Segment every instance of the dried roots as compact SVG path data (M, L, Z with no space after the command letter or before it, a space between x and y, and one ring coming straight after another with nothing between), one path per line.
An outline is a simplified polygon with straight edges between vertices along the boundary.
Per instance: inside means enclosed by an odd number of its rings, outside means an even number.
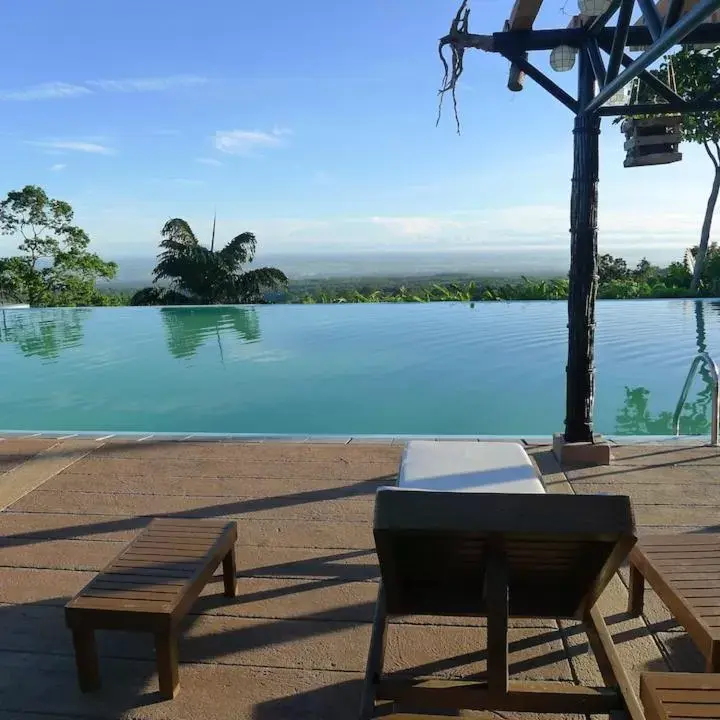
M452 97L454 114L458 134L460 134L460 123L458 113L456 94L457 83L463 71L463 64L464 52L468 43L462 41L468 34L468 29L470 10L468 6L468 0L463 0L461 5L456 14L448 34L440 40L438 50L444 69L442 85L439 91L439 106L436 127L439 123L442 112L443 100L446 93L450 92ZM450 46L451 52L450 65L443 54L446 44Z

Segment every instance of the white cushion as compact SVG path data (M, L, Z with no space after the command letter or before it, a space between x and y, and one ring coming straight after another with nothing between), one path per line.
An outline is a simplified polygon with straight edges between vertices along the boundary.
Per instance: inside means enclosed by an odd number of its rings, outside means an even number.
M451 441L409 441L406 447L401 464L398 482L396 488L401 489L487 493L544 493L545 489L530 458L522 445L518 443L501 442Z

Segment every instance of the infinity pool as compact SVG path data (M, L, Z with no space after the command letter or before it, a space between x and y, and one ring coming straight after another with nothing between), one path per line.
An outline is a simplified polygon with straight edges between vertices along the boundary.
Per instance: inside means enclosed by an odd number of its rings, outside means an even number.
M549 302L461 304L396 304L4 310L0 319L0 428L7 430L332 434L443 434L548 435L563 428L566 349L566 304ZM720 301L608 301L598 302L596 430L609 435L671 434L671 417L693 356L705 348L720 358ZM682 434L708 434L711 384L706 374L698 377L683 415Z

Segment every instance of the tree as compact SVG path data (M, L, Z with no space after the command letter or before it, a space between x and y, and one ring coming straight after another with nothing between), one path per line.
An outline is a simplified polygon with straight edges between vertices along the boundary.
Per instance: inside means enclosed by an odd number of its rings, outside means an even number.
M11 191L0 204L0 233L18 237L20 255L0 259L0 293L16 301L25 301L34 306L104 304L103 297L96 287L96 281L101 278L110 279L116 275L117 264L103 260L97 255L88 251L90 239L86 232L73 224L74 213L69 203L51 198L38 186L29 185L18 191Z
M706 206L690 289L692 293L697 293L702 279L714 212L720 192L720 111L687 115L683 117L682 132L682 139L702 145L713 166L713 179ZM720 45L710 49L694 49L686 46L668 58L655 73L662 79L674 76L677 93L687 99L696 98L720 81Z
M599 284L603 285L609 282L617 280L626 280L629 276L629 271L625 260L621 258L616 258L609 254L603 254L598 257L598 266Z
M243 271L243 265L252 263L256 248L256 239L253 233L245 232L235 237L221 250L214 250L214 237L210 248L201 245L187 222L182 219L176 218L167 222L162 229L161 251L154 272L154 282L170 281L170 289L152 293L150 289L141 290L133 300L134 304L145 297L162 300L164 304L227 304L263 302L263 290L286 287L288 280L284 273L276 268L264 267ZM184 302L180 303L178 293Z

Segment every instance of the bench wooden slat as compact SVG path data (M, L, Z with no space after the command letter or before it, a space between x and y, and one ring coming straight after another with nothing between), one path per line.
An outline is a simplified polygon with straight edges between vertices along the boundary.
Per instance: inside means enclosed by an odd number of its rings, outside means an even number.
M679 672L675 673L662 673L644 673L641 677L641 684L646 685L650 689L659 691L676 689L687 690L720 690L720 674L684 673Z
M158 569L157 566L143 567L132 565L125 567L113 565L105 570L104 574L120 575L124 574L130 576L139 575L171 579L186 582L192 577L192 573L186 571Z
M165 586L181 586L185 585L187 581L180 578L168 577L154 577L147 575L128 573L117 571L105 572L98 575L94 580L100 580L104 582L115 583L139 584L156 582Z
M183 585L166 585L154 583L122 583L95 581L84 591L93 590L93 591L104 590L127 591L136 591L151 592L169 594L175 594L182 591Z
M193 562L184 560L172 561L166 559L149 556L138 556L131 558L118 560L110 567L151 568L165 569L188 572L191 575L203 562Z
M720 718L720 707L713 704L698 704L685 702L683 703L663 703L663 706L670 718Z
M210 548L216 539L206 538L191 538L183 536L173 537L165 536L159 537L154 535L150 538L137 540L137 546L165 547L186 548L193 549L198 547Z
M128 560L135 558L141 558L155 560L166 560L169 562L182 562L186 561L190 563L201 562L207 555L210 552L211 548L204 550L159 550L155 548L140 546L135 548L123 555L123 559Z
M709 533L689 533L685 534L679 534L676 536L666 535L648 535L641 537L642 546L652 549L659 547L665 547L678 548L678 546L707 545L720 544L720 539L717 534Z
M104 588L91 588L84 591L83 598L103 598L115 600L144 600L162 602L163 604L172 603L175 597L179 593L162 593L151 590L127 588L122 589Z
M720 703L720 686L719 688L706 690L692 690L691 695L693 702L704 703ZM665 702L682 702L686 701L690 694L687 689L658 689L657 694L660 699Z
M87 609L91 610L98 609L121 610L135 612L140 611L144 612L168 614L171 606L171 601L143 600L123 600L123 598L111 599L109 598L89 596L84 594L75 600L73 606L74 609Z

